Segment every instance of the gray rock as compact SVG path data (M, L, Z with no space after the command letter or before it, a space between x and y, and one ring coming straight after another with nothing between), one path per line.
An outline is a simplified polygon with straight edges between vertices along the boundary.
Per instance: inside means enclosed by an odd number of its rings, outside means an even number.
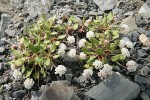
M25 90L18 90L20 91L16 91L12 93L12 96L15 98L23 98L25 96L26 92Z
M138 71L139 76L140 75L147 76L150 71L150 68L148 66L144 66L143 68Z
M6 28L10 21L10 16L7 14L2 14L1 16L0 29L0 38L4 37L4 32Z
M0 84L3 84L7 82L8 80L8 76L0 76Z
M85 2L81 2L79 3L75 3L76 6L80 9L86 9L87 8L87 4Z
M140 96L142 99L143 100L150 100L150 97L149 99L148 95L146 95L143 91L140 95Z
M93 0L95 4L97 4L98 7L103 11L109 10L113 9L114 5L115 7L116 1L117 0Z
M144 3L141 7L138 13L138 14L148 18L150 18L150 7L146 4L148 3Z
M96 16L98 13L94 11L91 11L90 10L89 15Z
M10 4L13 6L17 6L23 3L25 0L10 0Z
M21 90L23 87L23 85L18 83L13 83L12 86L14 91Z
M5 32L8 36L13 37L17 36L16 35L16 31L13 29L6 29Z
M26 0L24 3L24 9L25 9L30 13L28 14L32 16L39 15L40 15L49 11L50 7L53 5L54 1L55 0Z
M137 51L139 56L143 58L148 57L148 54L143 50L139 50Z
M134 78L137 83L142 84L147 84L148 83L148 79L144 77L139 75L135 75L135 77Z
M113 75L109 77L102 82L92 88L87 92L85 94L96 100L111 100L109 99L114 100L134 100L136 98L140 91L140 87L137 84L130 81L122 76L118 73L113 73Z
M65 81L54 81L56 82L52 82L51 85L45 93L43 94L42 99L43 100L50 100L48 99L55 100L80 100L74 91L73 87L68 86L67 82Z
M123 15L128 16L133 16L134 13L131 11L128 12Z
M120 27L124 28L125 30L124 29L125 33L131 32L129 31L133 31L137 29L136 20L135 22L135 17L130 16L122 20Z
M31 100L41 100L41 98L42 92L36 91L32 91L31 94Z

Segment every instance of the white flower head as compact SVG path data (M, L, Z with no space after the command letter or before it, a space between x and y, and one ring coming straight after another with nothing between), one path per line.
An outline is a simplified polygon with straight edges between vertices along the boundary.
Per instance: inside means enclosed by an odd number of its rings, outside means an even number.
M130 57L130 53L127 48L122 48L121 51L122 55L126 57Z
M78 44L79 48L80 48L85 46L86 39L81 39Z
M11 69L13 72L16 68L14 64L11 64Z
M59 46L59 49L64 50L68 49L67 48L67 46L63 43L62 42Z
M83 52L80 53L80 58L82 59L86 59L86 54Z
M126 46L126 42L124 40L120 40L119 45L120 48L124 48Z
M68 36L67 41L69 42L67 43L73 44L71 43L75 43L75 39L74 36Z
M69 53L68 51L68 55L70 58L74 58L76 55L76 49L70 49Z
M57 65L59 66L55 68L55 74L59 74L59 76L61 76L67 72L65 71L67 71L65 66L61 65Z
M126 47L129 48L133 48L134 45L131 41L127 41L126 43Z
M93 31L90 31L86 33L86 38L90 39L91 38L95 37L95 35Z
M4 87L7 89L5 90L10 90L12 88L10 83L6 84L4 84Z
M18 70L16 69L15 71L14 69L13 76L15 79L16 80L20 80L22 77L22 73Z
M107 78L108 75L106 71L104 70L100 70L100 72L98 72L98 75L102 80Z
M34 83L33 79L27 78L24 82L24 84L25 88L29 90L30 89L33 87Z
M0 47L0 53L2 53L6 50L5 49L4 47Z
M105 70L108 74L109 75L113 74L112 73L112 66L108 64L104 64L103 70Z
M135 72L138 66L136 62L132 60L131 60L126 63L127 69L129 72Z
M104 64L104 66L102 70L100 70L100 73L99 71L98 75L102 80L106 78L110 75L112 75L112 66L111 66L108 64Z
M65 53L65 50L61 49L58 49L57 54L61 55L62 57Z
M127 37L123 37L120 41L119 46L121 48L127 47L128 48L133 48L134 45L133 44Z
M82 74L82 76L86 79L93 75L93 70L91 69L85 69Z
M95 60L93 63L93 65L95 68L96 69L101 69L103 66L102 62L99 60Z

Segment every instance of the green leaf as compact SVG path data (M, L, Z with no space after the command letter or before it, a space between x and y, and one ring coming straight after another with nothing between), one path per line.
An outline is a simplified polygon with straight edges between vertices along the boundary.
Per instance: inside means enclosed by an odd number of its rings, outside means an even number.
M113 56L112 56L111 60L115 62L115 61L119 60L119 56L117 55Z
M84 67L88 69L90 68L90 65L89 64L85 64Z
M92 44L88 42L85 42L85 47L88 48L92 48Z
M102 60L103 64L109 63L108 62L108 58L107 57L103 57Z
M74 24L73 26L73 30L77 30L78 28L78 24Z
M90 41L93 45L98 46L99 45L99 41L97 39L93 38L91 38Z
M12 60L12 62L16 67L17 65L17 67L22 65L22 64L26 61L22 59L20 58L16 60Z
M61 55L54 55L53 58L56 59Z
M23 74L25 72L26 68L23 64L21 71Z
M115 50L118 46L119 42L119 40L115 40L114 43L110 43L109 49L111 50Z
M104 15L104 18L102 20L102 25L104 26L108 26L106 15Z
M53 35L57 35L59 33L55 32L53 32L49 34Z
M57 46L54 42L50 49L52 51L50 52L55 52L55 51L57 47Z
M45 63L46 66L49 66L50 64L50 58L46 58Z
M66 34L58 36L58 39L62 39L66 38Z
M103 54L104 50L102 48L98 48L98 50L97 48L95 52L98 54Z
M45 69L41 67L40 73L43 75L44 78L46 75L46 74L44 70Z
M35 72L33 76L35 80L36 79L39 79L39 72Z
M59 46L60 45L60 41L56 41L55 44L55 45Z
M43 52L45 48L45 46L39 45L33 46L35 45L29 44L29 46L28 46L32 53L33 52L34 53Z
M21 57L22 55L22 51L13 49L11 49L11 53L16 57Z
M41 63L43 60L44 59L38 56L35 57L35 62L37 63Z
M113 39L115 39L119 37L119 31L118 30L114 30L112 31Z
M116 61L121 60L125 60L125 56L121 55L123 54L117 54L119 55L112 56L111 60L115 62Z
M34 68L28 68L26 74L26 78L30 77L32 73L33 69Z
M97 56L90 56L90 57L87 62L87 64L92 64L94 61L96 57Z
M108 21L109 21L113 20L113 16L114 17L112 12L110 12L107 17Z

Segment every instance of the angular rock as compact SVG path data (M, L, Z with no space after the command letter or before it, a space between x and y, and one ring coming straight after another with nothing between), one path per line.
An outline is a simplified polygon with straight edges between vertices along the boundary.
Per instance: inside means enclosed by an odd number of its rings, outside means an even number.
M109 10L113 9L114 5L115 7L116 1L117 0L93 0L95 4L97 4L98 7L103 11Z
M130 81L122 76L118 73L113 73L113 75L109 77L105 80L92 88L87 92L85 94L96 100L111 100L109 99L114 100L134 100L136 98L140 91L140 87L137 84Z
M139 36L140 43L141 41L143 45L146 46L150 46L150 41L148 37L146 35L142 34Z
M16 98L23 98L25 96L26 92L25 90L18 90L20 91L16 91L12 93L12 96Z
M31 100L41 100L41 98L42 92L36 91L32 91L31 94Z
M73 87L68 86L67 82L65 81L54 81L56 82L52 82L50 87L48 89L43 95L41 100L50 100L48 99L55 100L80 100L74 91Z
M130 16L122 20L120 27L124 28L125 29L125 33L127 33L131 31L133 31L137 29L136 20L135 22L135 17Z
M150 100L150 97L149 99L148 95L146 95L143 91L140 95L141 99L144 100Z
M148 83L148 79L144 77L139 75L135 75L135 77L134 77L136 82L140 84L147 84Z
M150 18L150 7L146 4L148 3L144 3L141 7L138 13L139 14L145 17Z
M0 38L3 37L4 37L4 32L6 28L10 21L10 16L7 14L2 14L1 16L0 29Z
M139 76L140 75L147 76L150 71L150 68L148 66L144 66L143 68L138 71Z
M10 4L13 6L17 6L23 3L25 0L10 0Z
M28 14L33 16L36 15L40 15L44 13L49 11L50 7L53 5L54 1L55 0L26 0L24 4L24 8L28 10L27 11L30 13Z

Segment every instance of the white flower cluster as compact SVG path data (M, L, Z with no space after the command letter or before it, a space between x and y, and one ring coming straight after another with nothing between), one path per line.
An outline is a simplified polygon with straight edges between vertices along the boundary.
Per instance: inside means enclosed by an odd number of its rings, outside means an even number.
M68 51L68 56L71 58L75 58L76 56L76 49L70 49L69 53Z
M128 49L126 48L122 48L121 51L122 55L126 57L130 57L130 53Z
M59 48L57 53L60 55L64 55L65 53L66 48L67 49L66 45L63 43L62 42L59 46Z
M112 75L112 66L111 66L108 64L104 64L104 66L102 70L100 70L100 73L99 71L98 75L102 80L106 78L110 75Z
M22 78L22 74L19 70L15 69L13 73L13 76L17 82L19 80Z
M93 63L93 65L95 68L96 69L101 69L103 66L102 62L99 60L95 60Z
M7 89L5 90L10 90L12 88L10 83L6 84L4 84L4 87Z
M80 53L80 58L82 59L86 59L86 54L83 52Z
M33 87L34 83L33 79L27 78L24 82L24 84L25 88L29 90L30 89Z
M59 74L59 76L61 76L67 72L65 71L67 71L65 66L61 65L57 65L59 66L55 68L55 74Z
M129 72L135 72L138 66L136 62L132 60L131 60L126 63L127 69Z
M90 31L86 33L86 38L90 39L94 37L95 37L95 35L93 31Z
M67 41L69 42L67 43L73 44L71 43L75 43L75 39L74 36L68 36Z
M80 48L85 46L86 39L81 39L78 44L79 48Z
M86 79L93 75L93 70L91 69L85 69L82 74L82 76Z
M4 47L0 47L0 53L2 53L6 50L5 49Z
M133 48L134 44L126 37L125 37L121 39L119 45L120 48L124 48L125 47L129 48Z

